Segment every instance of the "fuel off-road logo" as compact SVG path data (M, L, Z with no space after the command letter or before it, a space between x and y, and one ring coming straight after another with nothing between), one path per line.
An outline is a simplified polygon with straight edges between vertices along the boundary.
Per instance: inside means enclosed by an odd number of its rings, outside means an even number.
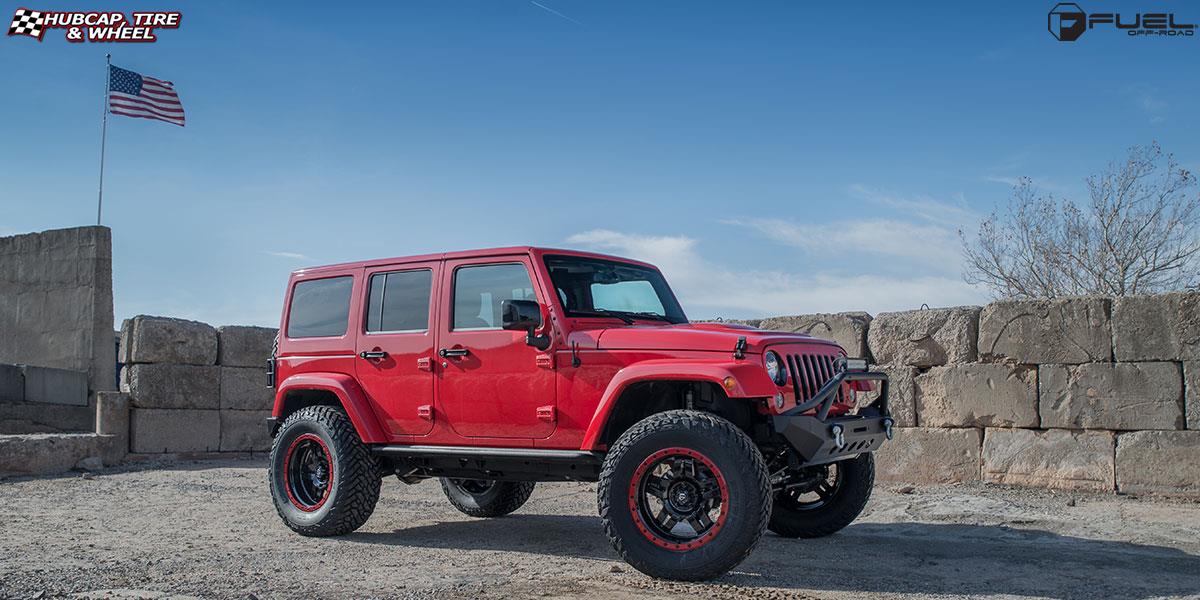
M9 36L30 36L42 41L47 29L65 29L65 39L70 42L153 42L157 40L155 30L160 29L178 29L181 18L180 12L156 11L131 12L128 18L124 13L115 11L99 12L82 12L41 11L18 7L15 12L8 32Z
M1051 9L1048 16L1048 29L1055 38L1064 42L1072 42L1080 38L1086 31L1098 28L1108 28L1122 32L1131 37L1194 37L1196 27L1195 23L1181 23L1174 13L1153 12L1141 13L1114 13L1108 12L1087 14L1077 3L1060 2Z

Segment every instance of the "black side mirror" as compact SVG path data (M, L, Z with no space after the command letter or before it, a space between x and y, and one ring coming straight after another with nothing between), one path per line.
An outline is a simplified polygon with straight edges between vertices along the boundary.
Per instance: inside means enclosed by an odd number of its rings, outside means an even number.
M502 329L531 331L540 327L542 323L541 310L537 302L529 300L506 299L501 301Z
M543 324L541 308L537 302L529 300L506 299L501 301L501 312L502 330L522 330L526 332L525 343L540 350L546 350L550 345L550 336L546 334L534 335L534 331Z

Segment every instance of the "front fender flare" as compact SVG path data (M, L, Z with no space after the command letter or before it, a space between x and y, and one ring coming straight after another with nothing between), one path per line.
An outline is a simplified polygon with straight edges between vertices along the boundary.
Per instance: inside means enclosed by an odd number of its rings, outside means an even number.
M274 407L272 413L274 418L281 418L288 392L308 390L319 390L334 393L364 443L386 443L388 439L375 416L365 395L358 383L350 376L342 373L326 372L312 372L293 375L280 382L276 391Z
M581 450L592 451L599 450L600 438L610 416L623 392L632 384L648 381L702 381L715 383L731 398L748 398L769 397L778 392L778 388L767 374L756 355L747 355L747 359L732 361L726 358L687 360L666 359L645 361L624 368L617 372L606 388L583 438ZM726 387L723 383L728 376L735 380L732 388Z

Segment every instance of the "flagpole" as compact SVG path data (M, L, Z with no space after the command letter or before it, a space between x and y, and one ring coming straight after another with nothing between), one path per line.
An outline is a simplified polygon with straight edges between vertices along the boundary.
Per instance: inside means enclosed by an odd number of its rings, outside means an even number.
M104 162L105 156L106 134L107 123L108 105L111 81L111 54L106 54L106 66L105 73L106 89L103 104L102 129L102 138L100 158L99 186L97 212L97 226L101 225L102 203L103 195Z

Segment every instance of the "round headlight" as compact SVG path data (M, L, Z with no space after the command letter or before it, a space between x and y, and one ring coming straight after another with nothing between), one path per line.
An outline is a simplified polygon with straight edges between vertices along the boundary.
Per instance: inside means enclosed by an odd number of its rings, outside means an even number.
M787 383L787 372L782 361L777 353L773 351L767 351L764 356L764 364L770 378L778 385L782 386Z

